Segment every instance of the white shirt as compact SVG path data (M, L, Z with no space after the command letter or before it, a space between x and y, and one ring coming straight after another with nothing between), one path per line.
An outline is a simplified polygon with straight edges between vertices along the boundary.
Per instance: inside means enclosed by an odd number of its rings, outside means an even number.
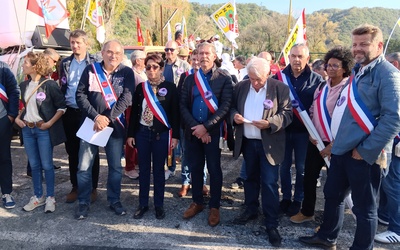
M264 102L266 98L267 84L266 84L257 92L250 84L250 88L245 102L244 108L244 112L243 117L251 121L261 120L264 112ZM244 136L249 139L261 139L261 130L252 124L244 123Z
M30 98L28 103L26 103L26 113L24 117L24 120L28 122L37 122L43 120L40 116L38 110L37 103L37 90ZM38 85L38 82L30 81L26 89L25 95L24 98L26 102L27 100L27 99L35 89Z
M245 67L239 70L238 79L239 82L242 81L245 76L248 75L247 68Z

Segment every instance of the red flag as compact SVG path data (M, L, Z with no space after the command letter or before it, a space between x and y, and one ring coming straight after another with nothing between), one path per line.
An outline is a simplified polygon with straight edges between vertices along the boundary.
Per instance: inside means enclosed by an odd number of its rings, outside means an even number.
M56 27L69 16L69 14L64 5L58 0L28 0L27 9L40 16L44 18L45 27L46 31L46 37L48 38Z
M137 16L137 38L138 44L139 46L143 46L144 44L144 40L141 29L140 20Z

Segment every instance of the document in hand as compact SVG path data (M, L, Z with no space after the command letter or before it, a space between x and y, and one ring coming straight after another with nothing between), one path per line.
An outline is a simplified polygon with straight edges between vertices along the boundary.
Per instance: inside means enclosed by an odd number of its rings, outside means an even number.
M113 128L109 127L97 132L93 130L94 124L93 120L90 119L86 117L86 118L76 134L76 136L89 143L95 145L103 147L106 145L112 132L113 132Z

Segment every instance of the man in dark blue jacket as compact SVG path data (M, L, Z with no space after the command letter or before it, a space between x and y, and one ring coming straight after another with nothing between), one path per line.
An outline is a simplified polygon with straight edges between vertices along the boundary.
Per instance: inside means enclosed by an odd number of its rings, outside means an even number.
M3 206L8 209L15 208L15 203L13 197L10 195L12 191L12 166L10 146L11 146L12 130L12 125L16 116L18 115L19 101L20 91L17 83L15 77L6 63L0 62L0 138L0 183L2 195Z

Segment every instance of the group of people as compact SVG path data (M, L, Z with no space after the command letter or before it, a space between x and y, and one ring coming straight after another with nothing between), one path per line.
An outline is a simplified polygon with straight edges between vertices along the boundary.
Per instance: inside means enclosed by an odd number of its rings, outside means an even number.
M102 61L98 62L87 51L87 34L81 30L72 31L70 38L72 55L62 60L60 68L59 84L50 78L52 56L30 52L24 59L23 71L29 78L19 85L5 64L0 64L1 91L0 114L1 137L7 144L2 144L0 174L3 204L7 208L13 208L10 147L11 125L14 121L22 130L26 152L31 166L34 195L23 209L27 212L45 204L45 212L55 212L54 186L53 147L64 142L68 156L72 189L66 198L67 202L79 202L75 213L76 219L84 219L88 216L91 202L96 201L99 170L99 147L77 137L76 133L86 117L93 120L93 131L101 131L108 127L114 128L105 147L108 165L107 198L111 209L118 215L126 215L126 210L120 200L122 172L121 157L124 144L127 163L125 174L139 179L139 203L133 217L140 220L149 209L150 177L153 172L155 218L165 218L164 201L165 182L175 171L174 149L181 146L182 187L178 194L182 198L192 189L192 202L183 215L183 219L190 219L205 210L204 194L209 194L208 224L213 227L220 223L220 206L223 177L221 166L221 139L225 126L233 126L235 133L234 157L238 158L242 153L244 161L239 174L244 182L245 209L232 222L243 225L258 217L261 206L269 242L276 247L281 246L282 238L278 230L280 213L288 215L293 223L302 223L314 219L317 180L324 165L329 165L324 191L325 199L324 220L316 234L299 238L302 243L323 248L334 248L344 219L344 200L351 190L357 224L354 241L350 249L372 249L374 239L380 242L391 243L400 242L399 203L399 173L400 89L399 57L397 53L384 58L382 31L377 27L365 24L352 30L352 48L336 47L330 50L323 60L324 77L312 70L308 64L310 57L306 44L296 44L290 49L289 65L271 75L272 56L265 51L246 63L244 58L237 57L233 63L239 74L232 74L228 69L233 65L220 63L215 44L207 42L199 43L191 54L191 64L178 58L179 44L175 41L168 41L165 46L166 60L157 54L131 53L132 68L122 65L123 47L117 39L106 42L101 51ZM304 115L309 116L321 140L310 137L305 125ZM389 224L388 231L376 235L378 217ZM296 183L293 190L291 174L293 155L296 172ZM380 191L379 214L377 198L383 173L387 173ZM18 112L19 91L25 109ZM137 155L138 170L131 158L134 151ZM46 193L42 189L42 170L46 181ZM210 191L204 184L209 174ZM282 196L279 200L279 176Z

